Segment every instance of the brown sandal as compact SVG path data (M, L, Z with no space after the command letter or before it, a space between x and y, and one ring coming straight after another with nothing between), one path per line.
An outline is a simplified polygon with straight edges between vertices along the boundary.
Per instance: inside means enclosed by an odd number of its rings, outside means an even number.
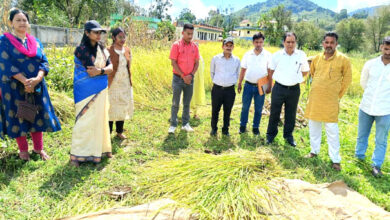
M46 153L44 150L41 150L37 152L38 151L33 150L34 153L38 154L43 161L51 160L50 159L50 158Z
M19 152L19 157L21 160L28 161L30 160L30 156L28 152L29 151L22 151L24 152Z

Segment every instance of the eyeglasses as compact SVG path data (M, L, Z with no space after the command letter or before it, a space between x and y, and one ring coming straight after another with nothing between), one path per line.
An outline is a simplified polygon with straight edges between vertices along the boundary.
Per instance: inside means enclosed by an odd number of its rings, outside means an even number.
M126 38L126 36L118 36L116 37L120 40L125 40Z

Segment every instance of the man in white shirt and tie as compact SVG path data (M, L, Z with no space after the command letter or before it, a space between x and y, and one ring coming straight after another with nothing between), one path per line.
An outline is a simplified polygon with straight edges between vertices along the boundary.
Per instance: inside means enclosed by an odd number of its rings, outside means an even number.
M381 49L382 55L366 62L361 73L361 85L364 90L363 97L360 105L359 116L358 134L355 155L359 159L364 160L366 151L368 146L368 140L373 123L375 121L376 130L375 139L375 149L372 156L372 172L373 176L378 177L382 176L381 167L384 161L387 147L388 137L390 126L390 36L386 36L381 45Z
M217 131L217 127L219 112L223 105L224 116L223 118L224 122L222 130L223 135L229 136L230 117L235 98L235 85L237 82L240 69L240 62L239 58L233 55L232 52L234 48L234 43L232 38L228 38L224 40L222 45L223 53L214 56L211 62L210 69L211 78L214 85L213 86L211 94L212 98L212 104L211 135L216 137Z
M254 49L251 50L245 53L241 63L241 71L239 79L238 87L237 91L240 93L242 89L242 82L245 78L245 83L242 98L242 106L240 124L240 128L239 133L241 134L246 132L246 127L248 120L249 111L251 104L253 98L254 102L254 115L252 127L252 131L254 135L259 135L259 126L261 119L262 113L262 109L264 104L265 94L270 92L270 83L266 85L269 89L266 89L269 91L264 91L265 86L261 88L258 87L258 81L264 78L267 82L268 73L267 68L272 56L272 54L263 48L265 38L263 34L260 32L253 36L253 41ZM260 88L263 93L260 94Z
M287 143L295 148L296 144L292 134L295 126L296 114L300 93L300 88L299 84L303 82L305 77L309 71L309 66L306 55L303 51L296 49L296 44L297 38L294 32L286 32L283 38L284 49L277 52L273 55L272 60L269 66L269 77L276 81L272 90L271 101L271 110L267 132L267 143L269 144L273 142L278 132L278 125L283 104L285 105L285 118L283 136Z

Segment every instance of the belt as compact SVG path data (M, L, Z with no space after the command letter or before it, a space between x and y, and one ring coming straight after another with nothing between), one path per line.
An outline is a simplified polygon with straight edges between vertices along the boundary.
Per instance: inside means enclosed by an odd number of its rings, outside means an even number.
M214 84L214 87L221 89L229 89L233 88L234 90L235 85L234 85L227 87L220 86L216 84Z
M275 80L275 84L277 84L277 85L287 89L295 89L299 88L299 84L294 85L290 86L286 86L281 84L276 81Z
M246 81L244 82L248 84L249 84L249 85L257 87L258 86L257 83L253 83Z

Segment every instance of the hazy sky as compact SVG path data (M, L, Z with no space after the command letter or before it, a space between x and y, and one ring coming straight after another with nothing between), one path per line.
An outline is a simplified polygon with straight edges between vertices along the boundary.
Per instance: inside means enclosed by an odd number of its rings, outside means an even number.
M234 8L234 12L248 5L254 4L258 2L263 2L267 0L170 0L173 4L172 8L169 10L169 14L174 18L175 18L179 15L181 10L185 8L189 8L196 16L198 18L202 18L207 17L209 10L213 9L222 8ZM338 13L342 9L346 9L350 12L360 8L368 7L386 4L390 4L390 0L313 0L311 1L322 7L330 9ZM150 0L135 0L135 3L143 7L148 8L152 1Z

